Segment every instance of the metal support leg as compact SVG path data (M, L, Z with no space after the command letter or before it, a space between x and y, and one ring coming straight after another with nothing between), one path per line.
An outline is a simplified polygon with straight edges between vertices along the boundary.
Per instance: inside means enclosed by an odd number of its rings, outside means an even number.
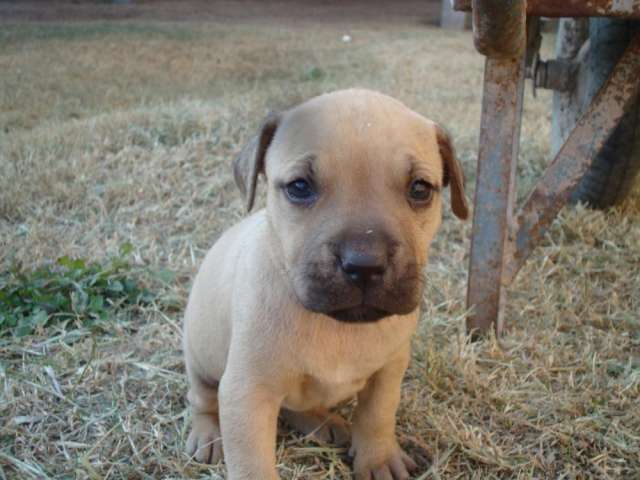
M513 59L486 59L477 175L467 302L471 311L467 321L467 330L486 331L495 322L496 333L500 334L503 326L502 311L503 266L507 255L508 236L512 222L515 187L515 176L518 153L525 72L525 57Z
M640 95L640 34L637 34L616 66L607 81L578 122L551 164L547 168L517 215L517 229L512 236L513 242L510 246L502 277L506 285L510 283L540 240L559 211L568 200L571 193L626 112L637 102Z
M486 61L476 188L467 302L470 312L467 321L468 332L484 333L493 325L499 336L503 329L503 288L509 285L522 265L568 197L571 191L625 112L640 97L640 33L633 41L606 84L568 138L523 207L514 216L515 177L518 152L526 60L522 53L527 45L530 53L535 52L536 20L529 18L529 35L525 36L526 12L535 16L551 7L546 16L610 15L625 18L640 18L640 5L636 2L605 0L560 2L556 0L515 0L511 2L496 0L453 0L455 9L473 7L474 41L478 50L489 57Z

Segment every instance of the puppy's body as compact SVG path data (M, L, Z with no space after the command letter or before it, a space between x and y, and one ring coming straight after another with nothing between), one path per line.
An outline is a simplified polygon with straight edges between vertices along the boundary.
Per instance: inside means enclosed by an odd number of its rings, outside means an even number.
M193 428L187 448L199 461L217 461L221 456L220 434L221 430L229 476L233 479L275 479L275 422L282 407L288 421L307 433L316 428L332 433L327 438L339 439L346 423L323 410L358 395L352 434L356 478L407 478L407 471L416 465L402 452L395 439L395 412L399 401L401 380L409 360L410 338L415 329L422 290L421 271L426 262L429 244L441 221L441 188L452 179L454 212L464 218L468 213L462 189L462 177L446 137L436 126L387 96L356 89L318 97L275 119L270 119L236 162L236 179L252 205L257 173L265 172L268 183L267 207L228 230L210 250L195 280L185 316L184 350L191 389L188 395L193 409Z
M297 302L284 273L278 269L264 247L269 244L269 225L265 211L261 210L227 231L208 253L194 284L186 315L184 349L190 374L209 384L214 384L221 379L226 366L232 335L240 336L250 331L248 342L238 342L239 355L262 377L279 389L284 396L282 407L301 411L324 407L332 407L360 391L369 377L405 348L416 326L417 313L413 312L401 318L393 316L371 323L341 323L325 315L307 311ZM213 327L211 320L213 311L217 321Z

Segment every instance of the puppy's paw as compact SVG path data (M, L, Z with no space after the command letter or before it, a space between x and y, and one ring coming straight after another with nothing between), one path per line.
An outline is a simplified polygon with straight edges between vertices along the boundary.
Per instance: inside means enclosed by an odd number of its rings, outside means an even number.
M186 453L200 463L209 463L214 464L222 460L223 456L222 443L220 429L216 419L212 415L204 414L194 414L192 422L192 429L188 437L186 445Z
M324 409L320 409L304 412L299 412L283 409L281 412L281 417L286 424L302 434L310 436L314 440L338 446L345 446L350 442L351 435L349 423L341 416Z
M406 480L410 478L410 473L417 469L417 464L393 441L394 445L387 447L370 447L362 446L359 448L355 447L355 455L354 464L355 480Z

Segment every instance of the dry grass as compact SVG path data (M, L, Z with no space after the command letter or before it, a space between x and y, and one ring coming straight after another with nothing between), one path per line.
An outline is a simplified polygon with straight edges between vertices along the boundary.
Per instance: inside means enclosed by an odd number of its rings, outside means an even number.
M160 301L115 318L100 335L86 329L52 330L22 340L0 339L0 478L196 478L223 475L223 467L195 464L183 452L188 414L180 346L181 309L198 262L220 232L244 214L228 168L231 159L267 110L282 107L323 91L355 85L383 90L451 129L468 177L473 185L483 60L473 51L470 36L420 26L323 24L317 28L251 23L161 23L138 20L127 23L17 25L3 28L0 61L0 267L19 260L29 267L65 254L100 260L128 241L135 245L135 260L151 272L165 266L177 272L176 283L162 293ZM414 359L405 380L398 430L402 444L420 461L420 478L640 478L640 192L622 210L604 213L572 208L564 211L510 290L506 316L511 328L505 339L470 344L462 332L469 226L453 219L449 212L434 246L423 318L414 346ZM283 433L278 450L279 472L286 479L350 478L346 452ZM535 102L529 98L523 133L520 176L523 193L543 167L548 149L548 95ZM353 36L353 43L341 43L344 32Z

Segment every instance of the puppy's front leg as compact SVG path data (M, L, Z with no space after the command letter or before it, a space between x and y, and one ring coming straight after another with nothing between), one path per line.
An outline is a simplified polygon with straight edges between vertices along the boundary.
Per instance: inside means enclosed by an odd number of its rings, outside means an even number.
M396 412L400 399L400 389L403 376L408 364L410 355L409 344L395 358L372 376L365 387L358 395L358 402L354 415L352 430L352 453L355 453L354 466L356 480L404 480L409 478L409 472L415 469L416 465L398 445L395 434Z
M245 375L226 370L222 378L219 389L219 411L223 445L229 480L277 480L279 477L275 469L276 459L275 455L278 414L282 398L263 385L258 378L249 378Z

